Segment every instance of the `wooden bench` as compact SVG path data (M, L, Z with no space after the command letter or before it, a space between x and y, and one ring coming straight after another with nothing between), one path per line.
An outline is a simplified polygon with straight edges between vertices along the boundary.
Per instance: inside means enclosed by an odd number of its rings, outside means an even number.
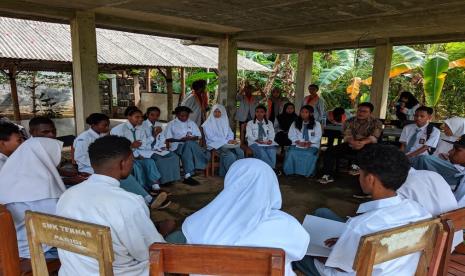
M431 219L379 232L364 236L361 238L353 267L357 276L371 276L375 265L417 252L421 252L421 256L417 268L415 275L420 276L428 275L429 276L434 276L438 275L442 252L444 250L447 238L447 233L444 229L439 219Z
M32 270L30 260L21 258L19 256L16 232L13 219L11 214L5 206L0 204L0 232L2 236L2 241L0 244L0 275L6 276L13 275L32 276ZM59 259L47 260L47 268L50 273L58 272L60 265Z
M114 257L110 232L110 228L105 226L98 225L51 215L30 211L26 211L26 225L31 256L32 266L34 276L48 276L42 244L44 244L61 249L97 259L99 264L100 276L113 276L112 264Z
M260 248L198 245L181 245L161 243L154 243L150 248L150 276L161 276L165 273L188 274L227 275L270 275L275 276L284 275L285 258L285 254L282 249Z
M439 275L447 276L448 275L465 275L465 246L463 243L457 246L454 253L452 253L452 248L454 235L456 231L463 231L465 228L465 208L461 208L456 210L445 213L439 216L443 224L445 229L448 233L448 235L445 249L442 257Z

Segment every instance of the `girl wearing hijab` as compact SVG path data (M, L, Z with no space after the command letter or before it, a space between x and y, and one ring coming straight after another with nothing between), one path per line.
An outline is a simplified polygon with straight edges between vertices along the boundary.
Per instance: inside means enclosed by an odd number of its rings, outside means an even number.
M51 214L55 214L57 201L66 188L58 172L57 167L61 160L61 152L63 143L55 139L38 137L26 140L7 160L0 173L0 203L6 205L6 207L12 214L16 230L18 243L19 254L21 258L30 258L25 222L25 211L29 210ZM56 250L47 246L43 247L46 257L51 258L58 258Z
M279 114L277 118L279 130L276 134L275 141L277 143L281 146L289 146L293 143L289 140L288 135L289 129L292 124L297 118L298 117L296 113L295 112L295 105L292 103L286 103L283 108L283 113Z
M275 169L276 163L277 144L274 141L275 136L274 129L272 122L266 119L267 110L265 106L260 105L255 108L255 118L247 123L246 132L246 136L248 143L248 145L252 150L255 158L257 158L263 161L268 164L271 168Z
M297 119L291 126L289 132L289 138L292 142L292 146L287 150L285 158L283 168L285 175L292 175L296 174L308 177L314 173L318 156L318 152L322 135L322 131L320 123L316 121L313 115L313 107L309 105L304 105L300 111L300 115Z
M225 107L222 105L217 104L212 107L212 111L202 126L204 133L207 146L209 150L214 149L219 152L220 160L220 166L219 175L224 177L230 166L237 160L244 158L244 153L239 144L234 138L234 134L229 126L229 122Z
M291 262L302 259L306 253L309 242L309 235L295 218L280 210L282 203L281 195L277 178L269 166L261 160L248 158L239 160L232 165L225 178L223 191L211 202L205 207L188 217L182 225L182 231L189 244L196 244L282 248L286 252L285 268L285 275L295 275L291 267Z
M397 118L401 121L407 121L405 120L413 121L414 119L414 115L417 108L421 106L419 102L412 93L406 91L400 94L396 109L396 114Z
M441 133L441 138L437 147L433 155L437 156L443 159L448 159L448 152L454 147L450 142L454 142L458 140L461 136L465 134L465 118L457 117L451 117L453 118L446 119L443 126L444 128L444 133Z

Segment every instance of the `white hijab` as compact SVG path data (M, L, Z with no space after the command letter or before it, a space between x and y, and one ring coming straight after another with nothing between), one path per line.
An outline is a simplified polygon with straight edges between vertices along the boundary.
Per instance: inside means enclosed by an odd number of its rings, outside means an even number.
M224 106L219 104L213 106L209 115L205 122L201 125L205 133L207 133L209 140L213 141L215 145L208 145L214 148L218 148L222 146L228 142L227 139L229 132L232 132L229 125L228 115ZM221 113L221 117L217 119L214 115L214 112L217 108Z
M0 172L0 203L5 204L17 202L27 202L48 199L59 198L66 188L58 172L57 167L61 160L61 152L63 143L57 140L48 138L31 138L27 140L10 156Z
M448 119L447 119L443 122L449 127L452 132L453 136L446 136L445 134L441 133L441 139L435 152L434 153L435 157L441 154L446 154L452 149L453 145L442 140L444 140L454 142L458 140L461 136L465 134L465 118L457 117L453 117Z
M295 218L280 210L282 202L278 181L274 172L266 163L257 159L250 158L236 161L231 167L226 175L223 191L209 204L186 219L182 227L183 232L187 239L187 243L196 244L229 245L240 246L251 246L281 248L286 252L286 275L293 275L290 262L302 259L306 252L309 241L309 235Z

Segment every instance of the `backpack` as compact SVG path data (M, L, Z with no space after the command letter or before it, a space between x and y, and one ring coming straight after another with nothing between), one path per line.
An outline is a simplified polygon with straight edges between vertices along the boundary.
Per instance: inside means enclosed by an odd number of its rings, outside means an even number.
M427 141L430 137L435 127L435 126L430 123L429 123L426 130L426 135L427 135L426 139ZM431 155L435 152L436 148L434 148L430 147L428 150L429 155Z

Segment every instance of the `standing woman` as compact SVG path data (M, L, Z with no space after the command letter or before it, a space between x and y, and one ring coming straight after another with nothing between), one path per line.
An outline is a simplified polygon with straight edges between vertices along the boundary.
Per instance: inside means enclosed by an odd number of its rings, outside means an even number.
M399 121L413 121L414 119L414 115L417 108L421 106L419 102L411 92L409 92L405 91L400 94L398 104L397 102L396 111L396 115Z
M267 110L265 106L260 105L255 108L255 118L247 123L246 134L248 145L252 150L255 158L257 158L263 161L268 164L271 168L275 169L276 163L276 159L277 149L276 144L274 141L275 136L274 129L272 122L266 119Z
M266 96L262 91L260 96L254 96L253 93L254 88L250 84L246 84L243 89L239 91L235 99L240 102L239 107L236 113L235 118L236 121L239 121L240 131L240 135L241 143L245 143L244 127L248 122L254 118L255 109L259 104L259 102Z
M291 125L296 120L298 116L295 112L295 105L292 103L286 103L283 108L283 109L282 113L278 115L277 119L278 123L278 127L279 131L276 133L275 142L279 144L281 146L289 146L293 143L292 142L288 137L288 133Z
M214 149L218 151L220 156L220 168L219 175L224 176L230 167L236 160L244 158L244 153L239 144L234 138L234 135L229 125L229 122L225 107L223 105L217 104L212 107L212 111L205 122L202 126L204 131L205 138L208 149Z
M326 112L325 101L320 97L318 93L319 89L318 85L314 84L310 84L308 87L309 95L305 97L303 101L302 106L307 105L309 105L313 107L315 112L314 113L314 117L316 121L320 122L325 123L326 119Z
M300 109L300 115L290 128L289 133L289 138L292 142L292 146L288 150L285 157L283 168L285 175L291 175L295 174L309 177L314 173L318 156L318 152L322 135L322 131L320 123L316 121L313 115L314 110L312 106L306 105Z

